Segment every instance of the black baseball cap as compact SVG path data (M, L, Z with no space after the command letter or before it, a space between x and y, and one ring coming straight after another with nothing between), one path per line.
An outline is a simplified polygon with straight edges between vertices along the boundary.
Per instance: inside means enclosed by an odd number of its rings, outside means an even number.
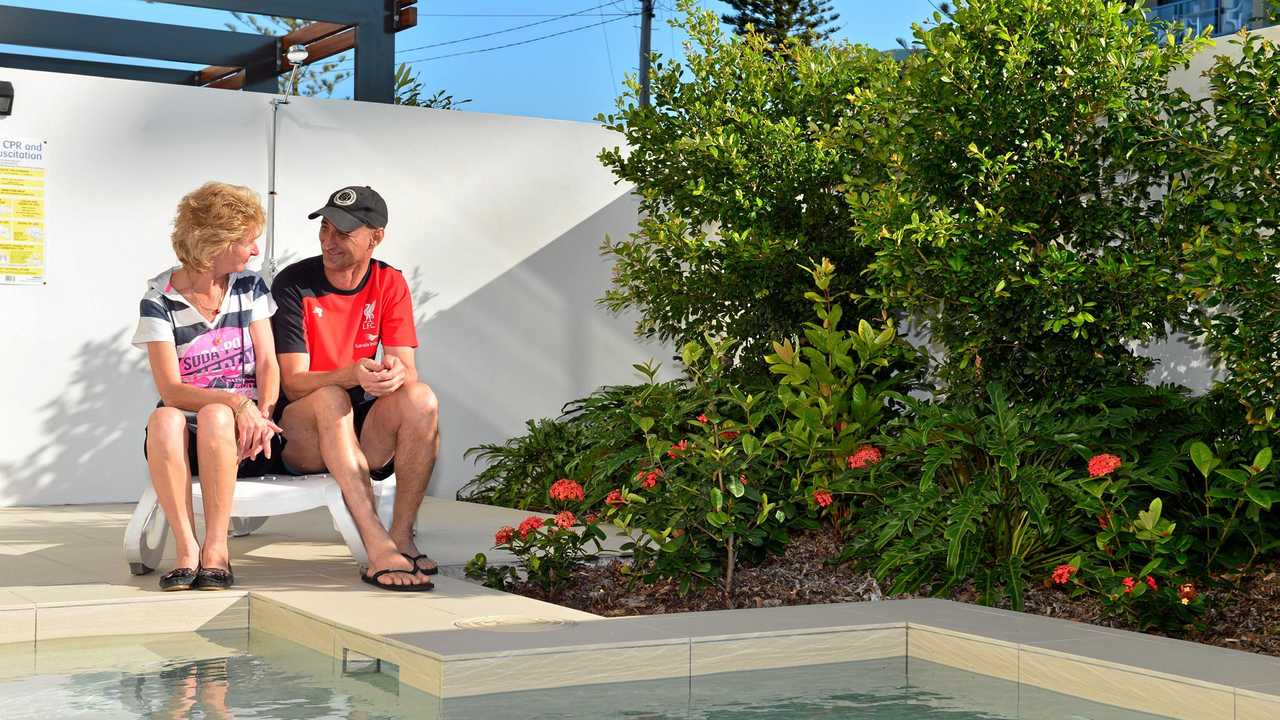
M349 233L364 225L373 228L384 228L388 221L388 213L385 200L369 186L348 186L338 190L331 194L325 206L308 215L308 219L314 219L321 216L325 217L344 233Z

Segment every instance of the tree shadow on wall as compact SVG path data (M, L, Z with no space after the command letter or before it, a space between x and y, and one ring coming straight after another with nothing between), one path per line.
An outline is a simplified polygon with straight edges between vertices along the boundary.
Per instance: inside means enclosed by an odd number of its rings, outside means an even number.
M133 329L125 329L104 338L82 342L74 356L74 369L61 394L36 410L40 440L21 461L0 464L0 475L10 478L5 495L0 496L0 505L59 504L136 500L147 481L145 463L142 456L143 430L149 412L156 402L145 354L129 345Z

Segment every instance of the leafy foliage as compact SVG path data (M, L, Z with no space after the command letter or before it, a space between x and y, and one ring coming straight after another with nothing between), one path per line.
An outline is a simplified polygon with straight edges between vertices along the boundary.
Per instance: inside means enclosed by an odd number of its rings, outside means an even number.
M1180 99L1167 85L1168 72L1186 64L1201 40L1159 42L1136 4L1099 0L1053 3L1037 0L988 0L959 4L947 19L936 13L932 27L915 26L915 39L925 50L906 59L894 105L902 121L875 129L873 143L886 146L891 182L866 190L852 187L849 196L862 241L876 247L871 294L926 321L933 340L947 349L941 373L950 391L973 391L996 380L1013 399L1044 397L1142 381L1150 362L1136 355L1129 343L1157 340L1186 321L1187 308L1176 274L1178 248L1162 233L1159 191L1167 185L1165 162L1173 149L1162 122Z
M858 138L870 126L887 121L883 104L875 100L895 83L898 69L888 56L864 47L821 45L811 47L791 40L775 50L762 36L726 37L715 15L683 0L686 17L673 23L689 33L685 63L658 58L651 77L652 107L638 105L638 86L630 81L615 113L597 118L623 137L627 147L605 150L600 157L619 180L634 184L643 211L638 231L626 239L606 241L605 252L615 260L615 282L602 301L610 310L637 309L641 314L636 333L673 342L678 347L710 336L737 338L739 353L730 360L757 375L767 375L761 361L772 340L792 334L811 314L801 294L810 281L802 268L823 256L851 271L839 279L836 291L860 290L859 270L872 257L849 238L850 217L839 188L860 189L883 180L886 168ZM880 307L855 303L849 310L860 317L877 317Z

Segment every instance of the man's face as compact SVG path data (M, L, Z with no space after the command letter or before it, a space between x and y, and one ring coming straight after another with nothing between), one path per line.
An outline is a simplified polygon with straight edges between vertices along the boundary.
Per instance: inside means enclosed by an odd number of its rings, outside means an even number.
M367 263L372 257L374 250L383 237L383 230L362 226L349 233L342 232L326 218L322 220L319 233L323 262L326 268L337 270L347 269Z

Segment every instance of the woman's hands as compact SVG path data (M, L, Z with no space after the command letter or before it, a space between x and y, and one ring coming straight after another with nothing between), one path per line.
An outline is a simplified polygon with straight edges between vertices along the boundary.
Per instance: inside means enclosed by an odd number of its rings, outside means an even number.
M281 428L277 425L252 401L243 403L236 413L236 434L238 450L237 460L252 459L262 452L268 460L271 456L271 440L276 433L282 432Z

